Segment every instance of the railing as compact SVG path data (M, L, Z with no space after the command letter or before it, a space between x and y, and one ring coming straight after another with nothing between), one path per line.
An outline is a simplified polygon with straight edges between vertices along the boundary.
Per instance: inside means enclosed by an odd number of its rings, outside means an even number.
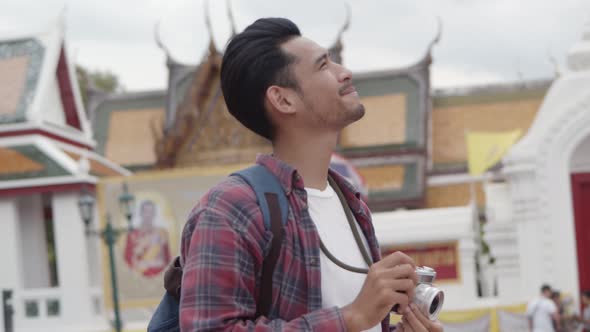
M38 289L19 290L21 291L15 293L14 308L15 314L15 318L17 317L21 320L38 320L55 319L61 317L61 296L59 288L42 288Z

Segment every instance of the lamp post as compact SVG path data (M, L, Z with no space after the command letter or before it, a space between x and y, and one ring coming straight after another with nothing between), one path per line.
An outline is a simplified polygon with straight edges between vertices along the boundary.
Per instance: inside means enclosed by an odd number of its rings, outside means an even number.
M106 214L106 225L104 229L100 230L94 230L90 228L92 220L95 200L93 196L86 190L83 191L79 199L78 204L83 222L84 222L87 236L93 235L101 238L106 244L108 248L112 294L114 317L114 327L116 332L122 332L122 326L119 305L114 248L119 235L132 230L132 226L131 221L133 213L133 209L135 202L135 198L128 190L127 184L123 182L123 193L119 196L119 201L121 212L127 219L127 228L117 228L112 225L110 212Z

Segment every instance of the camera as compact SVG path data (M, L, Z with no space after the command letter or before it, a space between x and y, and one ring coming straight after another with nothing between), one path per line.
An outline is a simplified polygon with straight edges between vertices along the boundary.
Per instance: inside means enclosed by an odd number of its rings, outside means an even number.
M444 300L444 292L432 285L436 277L436 271L429 267L424 266L422 267L417 267L415 271L418 277L418 282L415 291L415 295L412 301L416 304L420 311L431 320L436 320L440 311L441 311Z
M412 301L425 316L432 320L436 320L440 311L441 311L444 300L444 292L441 290L433 286L436 276L436 271L430 267L425 266L421 267L417 267L415 271L418 277L418 282L415 289L415 294ZM392 309L394 312L399 313L399 306L397 303Z

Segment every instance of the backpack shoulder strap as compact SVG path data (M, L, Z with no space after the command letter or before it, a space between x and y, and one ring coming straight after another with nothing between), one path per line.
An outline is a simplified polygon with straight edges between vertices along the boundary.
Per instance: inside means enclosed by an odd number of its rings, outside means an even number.
M283 226L287 223L288 209L288 203L286 195L276 176L269 171L263 165L256 165L249 168L245 169L233 174L241 177L251 186L255 193L263 215L264 223L266 229L271 230L273 235L270 249L263 262L261 277L261 288L257 304L256 317L265 316L269 316L272 303L273 273L280 254L284 233Z
M267 194L274 194L276 195L281 213L280 217L281 225L285 225L287 221L288 211L288 203L285 192L275 175L270 172L267 168L261 165L255 165L231 174L239 176L245 180L249 184L256 194L257 200L263 215L265 228L268 230L272 230L271 224L270 207L267 199L266 198Z

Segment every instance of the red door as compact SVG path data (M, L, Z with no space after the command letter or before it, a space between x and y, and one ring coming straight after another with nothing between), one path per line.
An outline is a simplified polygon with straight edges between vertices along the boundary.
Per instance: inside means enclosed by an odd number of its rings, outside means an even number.
M579 280L580 290L590 290L590 173L580 173L572 175L572 188L574 209L578 264Z

